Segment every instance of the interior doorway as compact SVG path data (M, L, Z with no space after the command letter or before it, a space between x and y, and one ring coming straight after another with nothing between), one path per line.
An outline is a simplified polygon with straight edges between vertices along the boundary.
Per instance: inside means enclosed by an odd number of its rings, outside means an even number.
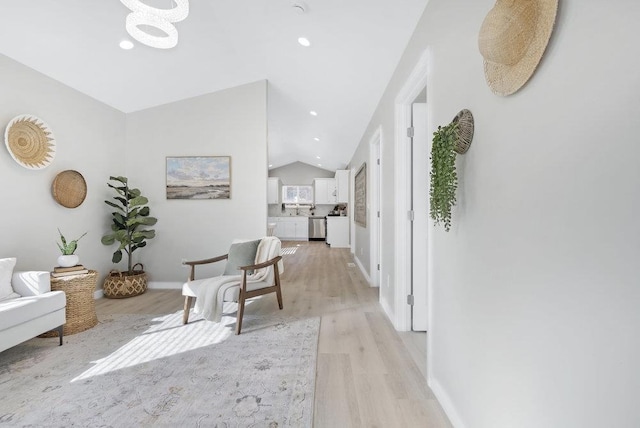
M416 115L416 122L419 115L420 124L425 126L424 137L420 136L423 142L419 149L421 153L428 148L429 139L427 136L429 110L427 86L428 52L424 52L396 98L395 119L395 206L395 276L395 284L394 325L398 331L412 331L414 322L413 313L419 313L426 325L418 328L429 329L429 302L427 298L429 294L429 268L427 264L431 257L425 251L429 249L429 221L420 220L418 227L414 224L416 218L422 219L428 217L428 208L423 205L428 203L428 180L421 178L414 178L413 172L414 166L412 154L413 150L413 137L416 131L413 127L413 107L415 103L426 104L424 111ZM416 162L421 162L420 168L428 168L430 156L416 153ZM417 297L414 293L414 282L420 282L425 292ZM426 267L426 274L414 272L414 266ZM414 241L423 244L414 257ZM421 169L419 173L423 176L429 172ZM414 200L422 206L414 208ZM414 234L420 235L420 239L414 239ZM423 245L426 238L426 250Z
M428 319L428 311L427 292L429 273L428 253L429 223L429 168L430 146L427 134L427 115L426 88L412 105L412 110L410 162L411 168L410 201L412 215L410 228L411 252L410 258L411 268L410 293L411 299L411 331L427 331Z
M380 201L382 200L381 189L381 156L382 134L382 129L380 126L374 134L369 142L370 148L370 154L369 165L371 165L371 186L371 213L369 218L371 223L370 234L370 285L373 287L379 287L381 283L382 272L380 263L381 243L381 214Z

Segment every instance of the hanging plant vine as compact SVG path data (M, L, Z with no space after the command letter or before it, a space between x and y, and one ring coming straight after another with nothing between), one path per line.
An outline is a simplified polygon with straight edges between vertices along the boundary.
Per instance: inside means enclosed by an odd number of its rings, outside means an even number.
M450 231L451 221L451 212L452 208L456 203L457 175L455 166L456 156L454 149L455 143L458 137L458 122L453 122L442 127L440 125L434 134L431 155L430 190L430 216L434 221L436 225L443 224L446 231Z

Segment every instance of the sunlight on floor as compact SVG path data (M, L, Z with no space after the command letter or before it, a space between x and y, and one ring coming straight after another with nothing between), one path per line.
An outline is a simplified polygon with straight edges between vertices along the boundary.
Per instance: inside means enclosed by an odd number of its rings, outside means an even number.
M286 247L281 249L281 255L291 255L295 254L298 248L299 247Z
M71 380L73 382L154 360L212 345L222 342L234 333L236 319L235 312L237 305L233 303L225 303L224 313L233 313L234 316L223 316L220 324L204 320L200 318L195 318L185 325L182 324L182 311L154 318L148 329L108 356L95 361L93 367ZM253 302L247 301L246 307Z

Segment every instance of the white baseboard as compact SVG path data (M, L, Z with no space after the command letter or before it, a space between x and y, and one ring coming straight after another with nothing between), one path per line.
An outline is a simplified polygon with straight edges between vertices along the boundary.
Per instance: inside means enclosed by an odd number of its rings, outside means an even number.
M464 424L460 418L449 396L442 387L439 382L430 376L428 376L427 382L429 386L439 402L452 425L456 428L465 428Z
M180 282L160 281L149 281L147 287L149 289L181 289L184 282Z
M97 289L99 290L95 290L93 294L95 300L99 299L103 297L103 290L101 289Z
M391 309L386 300L383 299L381 294L381 299L380 297L379 302L382 307L384 312L393 326L394 323L394 313Z
M358 267L365 278L368 284L371 286L371 280L368 274L358 258L356 257L354 257L355 262Z

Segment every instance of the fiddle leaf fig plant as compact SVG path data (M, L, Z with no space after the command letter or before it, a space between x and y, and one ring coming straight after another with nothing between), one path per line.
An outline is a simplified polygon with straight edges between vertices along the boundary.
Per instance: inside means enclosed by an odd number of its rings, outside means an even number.
M139 189L129 187L127 178L120 176L116 177L110 176L110 180L115 183L106 184L116 192L113 201L105 200L106 204L116 209L112 213L111 233L104 235L100 241L105 245L112 245L117 241L119 245L117 250L113 253L112 262L118 264L122 259L124 251L128 257L128 274L133 275L132 252L147 245L146 239L155 238L155 230L145 228L157 224L157 219L149 215L148 199L142 195Z
M455 143L458 137L458 122L454 122L442 127L440 125L434 134L431 155L430 190L430 216L434 221L436 225L442 223L446 231L450 231L451 221L451 211L456 202L457 176L455 163L456 159L456 154L454 150Z

